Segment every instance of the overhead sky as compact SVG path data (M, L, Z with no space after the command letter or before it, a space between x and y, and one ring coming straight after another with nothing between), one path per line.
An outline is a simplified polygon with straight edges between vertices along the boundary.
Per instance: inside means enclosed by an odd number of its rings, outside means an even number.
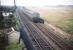
M45 6L58 5L73 5L73 0L16 0L16 4L20 6ZM1 4L4 5L13 5L13 1L15 0L1 0Z

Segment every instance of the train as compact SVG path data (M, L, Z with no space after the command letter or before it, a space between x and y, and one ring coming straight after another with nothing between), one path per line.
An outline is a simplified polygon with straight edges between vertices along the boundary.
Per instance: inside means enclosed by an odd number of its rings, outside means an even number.
M32 17L34 18L32 19L34 23L43 23L44 25L44 20L40 18L36 17Z
M33 16L32 21L35 23L43 23L44 25L44 21L41 17L40 19L40 14L38 13L33 13L32 16Z
M44 25L44 18L43 20L40 16L40 13L36 12L33 11L26 8L24 8L26 14L27 13L30 17L31 15L32 21L32 22L37 23L43 23Z

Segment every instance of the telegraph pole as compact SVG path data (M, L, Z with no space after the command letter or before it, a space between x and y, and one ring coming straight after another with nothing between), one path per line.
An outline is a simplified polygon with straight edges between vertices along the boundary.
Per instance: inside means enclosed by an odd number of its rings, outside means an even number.
M0 1L0 7L1 5L1 0Z
M14 5L16 11L16 0L14 0Z

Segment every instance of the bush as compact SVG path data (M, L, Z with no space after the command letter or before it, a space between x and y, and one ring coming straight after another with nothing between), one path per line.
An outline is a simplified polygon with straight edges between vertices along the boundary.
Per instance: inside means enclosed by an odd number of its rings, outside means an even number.
M4 49L8 43L7 36L3 31L0 31L0 50L4 50Z
M3 29L12 27L16 25L16 22L14 14L10 14L9 16L5 17L3 18L5 19L0 18L1 19L0 22L0 29ZM1 17L3 17L2 15Z

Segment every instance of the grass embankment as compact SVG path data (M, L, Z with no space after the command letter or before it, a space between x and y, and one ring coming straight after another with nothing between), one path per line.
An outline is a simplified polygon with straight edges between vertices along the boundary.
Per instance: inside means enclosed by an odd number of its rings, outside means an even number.
M73 35L73 19L67 19L69 20L64 20L57 23L59 24L57 24L59 28L60 28L64 31L72 35ZM65 42L69 44L69 45L73 45L73 38L72 37L67 41Z
M73 34L73 19L67 19L69 20L65 20L58 22L57 26L58 24L58 27L67 32L71 34Z

